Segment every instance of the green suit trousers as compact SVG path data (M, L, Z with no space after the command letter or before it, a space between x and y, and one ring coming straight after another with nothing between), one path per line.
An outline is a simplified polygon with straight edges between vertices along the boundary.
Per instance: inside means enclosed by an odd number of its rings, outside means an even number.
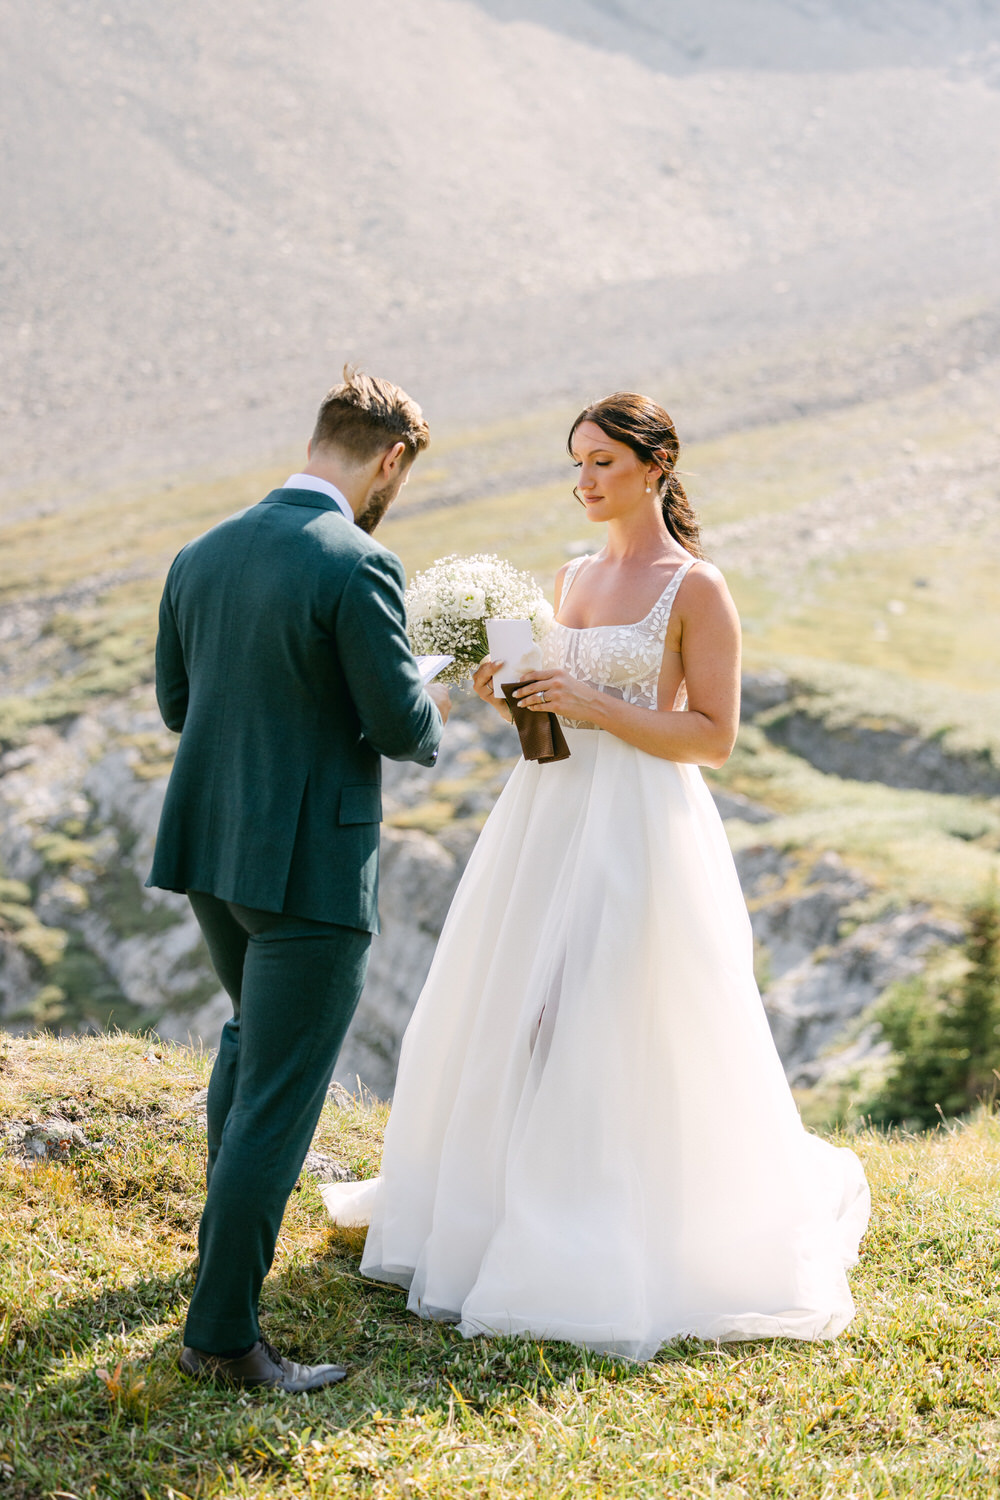
M208 1090L208 1179L206 1203L199 1230L199 1267L185 1327L184 1344L209 1353L226 1354L247 1348L259 1339L258 1300L262 1283L271 1265L284 1209L309 1149L342 1041L359 1000L366 973L371 936L368 932L278 913L253 910L202 892L187 892L218 976L233 1002L233 1017L224 1027Z

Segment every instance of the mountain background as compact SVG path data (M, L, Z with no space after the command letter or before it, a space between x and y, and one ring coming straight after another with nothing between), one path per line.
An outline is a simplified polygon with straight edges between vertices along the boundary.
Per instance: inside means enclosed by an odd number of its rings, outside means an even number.
M486 421L638 380L670 387L679 369L774 351L803 335L836 345L850 332L912 320L932 300L995 298L1000 280L996 235L1000 189L1000 9L995 0L571 0L368 0L362 8L333 0L249 0L237 10L185 0L155 8L134 0L4 0L0 96L3 101L3 480L9 491L36 477L58 489L205 460L245 464L301 439L316 399L348 356L389 371L417 392L438 427ZM700 401L681 401L682 430L703 431L713 418Z
M156 598L169 557L194 532L262 494L297 462L318 400L348 358L400 381L425 405L435 442L382 534L412 571L446 550L501 550L548 582L565 556L589 546L562 450L568 419L587 401L621 385L649 389L674 415L711 553L729 575L747 630L746 726L734 761L712 781L736 849L758 936L762 988L787 1066L799 1085L838 1110L885 1051L869 1011L886 986L925 963L948 963L963 906L983 888L1000 848L1000 606L996 584L1000 536L1000 0L394 0L147 6L131 0L0 0L0 744L0 1016L6 1026L143 1024L212 1041L223 1007L183 908L140 887L172 746L157 724L148 687ZM341 1070L388 1092L398 1042L450 894L515 748L465 703L438 773L390 772L382 951Z

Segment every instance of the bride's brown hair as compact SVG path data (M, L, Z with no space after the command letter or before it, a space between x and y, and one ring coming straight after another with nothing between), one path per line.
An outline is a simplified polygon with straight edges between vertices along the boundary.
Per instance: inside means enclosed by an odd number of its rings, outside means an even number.
M671 535L693 556L703 558L700 527L675 468L680 446L673 422L666 411L650 398L634 392L616 392L583 410L573 423L566 446L572 457L575 432L585 421L595 424L610 438L626 444L642 462L656 464L662 473L658 491L665 523Z

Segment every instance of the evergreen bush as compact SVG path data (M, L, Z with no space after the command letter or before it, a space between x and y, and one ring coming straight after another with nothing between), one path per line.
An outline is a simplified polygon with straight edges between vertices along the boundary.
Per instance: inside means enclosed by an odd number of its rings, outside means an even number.
M965 968L960 978L949 981L926 975L892 987L875 1012L893 1052L893 1064L878 1092L865 1111L875 1123L924 1127L935 1124L940 1118L964 1115L982 1099L993 1096L1000 1073L1000 907L995 881L966 914L967 928L963 949Z

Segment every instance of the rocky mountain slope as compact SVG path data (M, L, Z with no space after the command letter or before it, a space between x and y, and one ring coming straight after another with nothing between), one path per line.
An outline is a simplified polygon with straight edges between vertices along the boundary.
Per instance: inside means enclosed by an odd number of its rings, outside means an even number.
M184 898L143 890L173 739L161 729L146 688L127 699L79 717L62 730L42 728L0 761L0 860L7 875L0 888L0 1023L17 1031L41 1022L86 1030L108 1025L153 1026L165 1037L213 1044L228 1010ZM779 1049L794 1083L807 1087L842 1076L877 1052L880 1040L865 1015L888 984L916 972L931 950L957 941L960 927L926 902L896 897L835 853L790 840L777 814L758 801L717 784L715 796L737 846L737 860L758 944L759 974ZM454 889L482 823L517 753L512 731L467 699L449 727L444 752L434 770L387 764L382 902L385 931L374 947L369 983L337 1072L341 1080L386 1096L392 1088L401 1035L424 978ZM779 683L748 681L748 703L764 697L773 711Z
M457 426L640 381L684 387L683 373L750 350L758 360L806 333L839 345L938 299L995 302L1000 282L994 235L1000 196L993 144L1000 129L1000 9L994 0L701 0L368 0L364 7L251 0L236 13L183 0L159 9L131 0L2 0L0 235L0 477L12 503L63 502L95 482L213 462L246 464L302 438L314 402L346 357L359 357L410 384L437 424ZM700 403L691 402L684 428L701 419Z

